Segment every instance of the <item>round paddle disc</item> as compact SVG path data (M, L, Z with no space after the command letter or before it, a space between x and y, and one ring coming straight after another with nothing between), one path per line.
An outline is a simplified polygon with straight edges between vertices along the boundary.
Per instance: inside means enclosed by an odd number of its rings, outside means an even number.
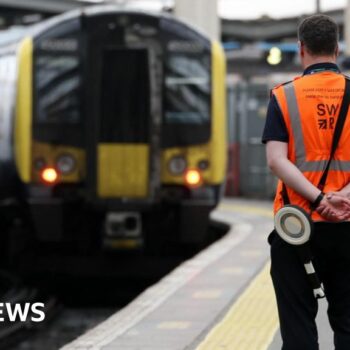
M275 228L280 237L285 241L290 244L295 245L301 245L307 242L310 238L312 231L313 227L313 223L310 217L306 211L301 208L297 206L290 205L286 205L279 210L276 214L274 218Z

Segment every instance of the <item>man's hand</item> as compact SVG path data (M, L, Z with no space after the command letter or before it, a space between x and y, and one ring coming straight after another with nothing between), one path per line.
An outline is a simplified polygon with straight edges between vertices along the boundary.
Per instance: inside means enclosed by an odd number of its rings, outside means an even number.
M337 222L345 220L350 219L350 200L340 193L338 192L328 192L325 196L318 207L317 207L316 211L327 220L333 222Z
M341 210L349 211L350 209L350 200L348 196L341 192L330 192L326 194L326 198L328 201L330 203L335 207L340 209Z

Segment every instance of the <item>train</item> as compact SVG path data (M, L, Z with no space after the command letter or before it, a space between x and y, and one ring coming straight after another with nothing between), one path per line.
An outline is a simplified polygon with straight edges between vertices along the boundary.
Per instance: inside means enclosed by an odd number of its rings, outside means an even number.
M107 249L125 250L136 249L159 252L165 244L184 245L196 245L204 242L208 234L209 213L217 205L223 190L226 172L226 63L224 51L219 43L170 15L124 10L114 6L91 6L54 17L18 31L11 39L0 43L0 203L2 260L13 261L31 247L51 246L69 250L70 254L86 254Z

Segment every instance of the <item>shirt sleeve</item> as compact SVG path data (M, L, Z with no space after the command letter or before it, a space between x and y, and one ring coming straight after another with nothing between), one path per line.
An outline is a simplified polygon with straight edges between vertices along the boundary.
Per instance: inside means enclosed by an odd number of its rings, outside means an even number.
M277 102L276 98L273 94L268 105L266 120L264 129L262 137L262 143L266 144L269 141L275 141L288 142L289 138L287 130L282 113Z

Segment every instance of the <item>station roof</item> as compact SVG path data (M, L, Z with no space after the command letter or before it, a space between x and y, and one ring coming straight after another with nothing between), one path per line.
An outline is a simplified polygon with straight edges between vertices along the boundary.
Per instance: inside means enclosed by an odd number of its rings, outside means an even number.
M19 10L33 11L37 11L51 13L57 13L67 11L78 7L84 5L84 3L79 1L73 0L0 0L0 8Z
M224 42L230 41L253 42L265 40L266 41L279 41L288 38L295 38L300 17L295 17L280 19L273 19L265 17L255 20L242 20L222 19L222 37ZM0 27L4 28L14 24L24 24L36 21L35 17L31 18L34 15L40 15L41 19L79 7L93 4L92 0L0 0ZM340 27L340 32L342 37L342 28L344 20L344 9L325 12L329 15L333 17ZM99 0L99 3L116 3L116 1L108 0Z
M266 40L266 41L278 41L285 38L296 37L297 28L301 18L305 18L306 16L301 17L295 17L280 19L263 18L255 20L242 20L222 19L222 33L224 41L234 40L245 41L252 41L250 42ZM339 26L341 35L342 35L342 28L344 20L344 10L333 10L333 11L324 12L333 18Z
M73 0L0 0L0 29L5 29L12 26L17 25L30 24L60 13L85 5L87 3Z

